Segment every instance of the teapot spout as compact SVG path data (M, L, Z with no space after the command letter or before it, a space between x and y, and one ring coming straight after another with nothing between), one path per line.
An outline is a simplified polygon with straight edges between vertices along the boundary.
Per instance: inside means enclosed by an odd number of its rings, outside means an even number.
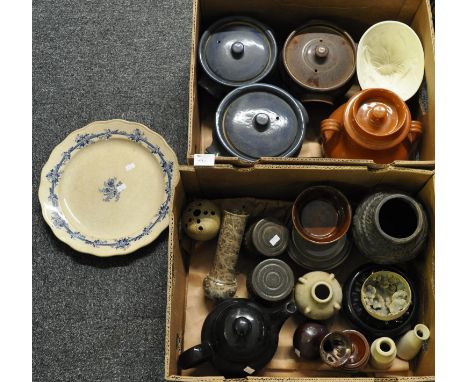
M285 321L297 311L297 306L293 300L290 300L272 309L270 314L270 318L272 322L277 328L279 330Z

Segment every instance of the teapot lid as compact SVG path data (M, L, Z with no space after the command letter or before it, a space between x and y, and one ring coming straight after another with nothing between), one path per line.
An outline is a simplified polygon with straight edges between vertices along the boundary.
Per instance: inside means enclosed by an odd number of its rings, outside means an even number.
M235 87L250 83L258 82L270 72L277 59L277 46L272 32L269 27L251 18L238 16L224 18L211 25L202 35L199 46L199 58L201 65L207 74L214 80L222 84Z
M254 161L262 157L286 157L294 155L301 147L304 139L306 126L308 119L307 113L302 105L288 93L278 87L267 84L251 84L233 90L221 102L216 113L216 133L219 140L226 150L232 155L248 161Z
M373 150L381 150L388 149L395 146L403 141L409 133L411 117L409 110L405 102L395 93L386 89L372 88L361 91L349 100L344 113L344 126L348 135L357 143L366 148Z
M354 74L356 66L356 47L352 38L348 33L332 23L316 20L310 22L294 31L289 36L284 45L283 52L283 62L286 70L292 79L303 87L313 91L326 92L332 91L341 87L351 79Z
M218 357L234 362L246 362L261 356L269 346L272 327L265 322L265 316L259 305L247 299L230 299L222 302L216 308L216 314L212 316L210 320L205 321L202 334L203 340L209 341Z

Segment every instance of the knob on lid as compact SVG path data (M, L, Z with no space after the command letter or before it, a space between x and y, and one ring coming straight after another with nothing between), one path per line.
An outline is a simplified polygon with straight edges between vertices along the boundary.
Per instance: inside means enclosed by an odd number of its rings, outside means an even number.
M356 63L356 50L354 41L348 33L333 24L322 21L313 21L292 32L289 36L283 48L283 62L286 70L292 79L304 88L315 91L331 91L341 87L354 75Z
M219 141L230 154L248 161L254 161L262 157L285 157L294 155L300 148L304 139L306 126L308 118L303 106L287 92L275 86L266 84L253 84L240 87L230 92L219 105L216 114L216 133Z
M220 20L209 27L202 35L199 46L199 59L204 70L213 80L228 86L238 86L259 81L269 73L275 64L277 53L277 46L272 31L265 25L253 19L245 17L228 17Z
M358 144L369 149L376 150L381 150L390 148L402 142L409 133L411 116L408 108L404 101L394 92L384 89L374 88L364 90L359 93L349 100L344 115L344 125L347 132Z

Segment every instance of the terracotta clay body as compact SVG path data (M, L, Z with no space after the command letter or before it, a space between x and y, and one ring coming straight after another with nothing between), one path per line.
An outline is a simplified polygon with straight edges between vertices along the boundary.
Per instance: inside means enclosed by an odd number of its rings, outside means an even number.
M242 242L243 235L247 221L249 215L244 213L235 213L224 210L222 223L218 240L216 252L212 267L209 273L203 281L203 285L206 297L217 300L233 297L237 289L237 280L235 271L240 247Z
M396 94L388 90L371 88L364 90L355 95L345 104L336 109L329 118L321 121L321 132L325 157L348 159L370 159L383 164L390 163L396 160L408 160L412 150L422 134L423 128L419 121L411 120L411 114L405 102Z

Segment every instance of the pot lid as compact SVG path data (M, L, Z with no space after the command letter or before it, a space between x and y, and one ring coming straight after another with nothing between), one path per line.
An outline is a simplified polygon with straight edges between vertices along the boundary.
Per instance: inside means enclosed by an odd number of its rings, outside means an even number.
M367 89L362 91L349 100L344 115L344 124L346 131L353 139L356 142L362 146L372 150L381 150L390 148L402 142L409 133L411 116L408 108L403 100L395 93L389 90L376 88L374 89Z
M252 233L252 242L256 250L261 254L265 256L278 256L286 250L289 239L289 232L287 228L279 223L277 220L270 218L264 218L257 222L253 228Z
M284 261L277 259L268 259L259 263L254 269L250 278L250 285L255 295L266 301L273 302L281 301L290 295L294 287L294 275L292 269Z
M269 339L271 335L271 325L265 325L265 320L264 315L257 304L245 299L230 299L217 306L216 310L219 310L208 328L208 341L212 344L214 352L220 357L235 362L245 362L253 359L265 352L265 349L269 347Z
M218 139L227 151L232 155L248 161L254 161L262 157L285 157L294 155L300 148L304 139L306 125L308 121L307 113L302 105L288 93L276 86L265 84L253 84L244 86L234 90L227 95L220 104L216 113L216 131Z
M333 24L322 21L313 21L290 33L283 49L283 62L287 72L295 82L309 90L327 92L341 87L354 75L356 64L356 48L352 37L346 32Z
M253 19L246 17L228 17L220 20L209 27L202 35L199 46L199 58L202 66L206 73L214 80L228 86L238 86L259 81L267 75L275 64L277 56L277 46L272 31L265 25Z

